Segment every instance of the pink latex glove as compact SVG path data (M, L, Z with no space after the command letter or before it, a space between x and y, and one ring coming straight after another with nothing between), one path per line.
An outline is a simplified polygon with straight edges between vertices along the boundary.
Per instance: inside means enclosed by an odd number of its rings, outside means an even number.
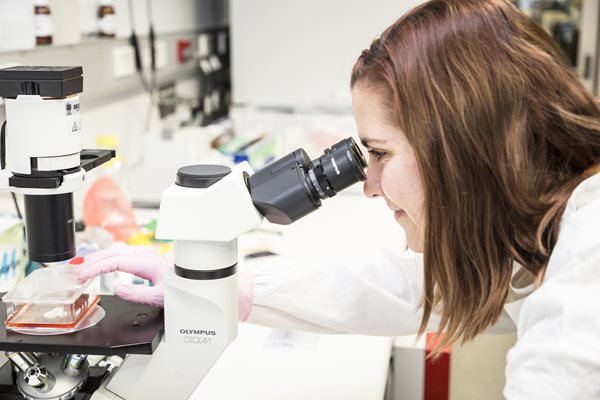
M116 295L126 300L158 307L164 307L164 274L167 268L172 268L173 264L168 258L160 255L151 249L140 246L133 246L118 244L109 248L89 254L79 266L78 275L82 281L107 273L118 271L126 272L151 281L154 285L150 287L141 285L120 285L115 290ZM253 273L247 269L240 269L238 273L239 285L239 320L244 323L249 317L253 307Z
M92 253L85 257L84 261L79 267L78 274L79 280L86 280L107 273L118 271L126 272L150 281L153 286L127 284L118 286L115 290L115 294L123 299L134 302L159 307L164 307L164 274L167 268L172 268L173 262L165 256L160 255L153 250L142 246L133 246L118 244L106 249Z

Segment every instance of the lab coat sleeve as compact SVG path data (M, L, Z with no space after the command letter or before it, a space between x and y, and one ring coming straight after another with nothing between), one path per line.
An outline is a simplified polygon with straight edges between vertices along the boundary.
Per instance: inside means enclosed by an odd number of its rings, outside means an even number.
M253 305L248 322L284 329L297 329L323 333L349 333L391 336L417 333L422 314L418 307L421 297L423 268L422 255L407 251L397 251L380 249L357 257L348 256L316 261L296 260L281 256L267 257L244 263L245 273L251 273L253 281ZM429 323L430 329L436 329L440 319L434 314Z
M546 400L559 399L600 399L600 249L595 245L581 251L565 253L568 264L557 274L548 279L524 302L519 319L518 338L517 344L510 350L507 357L506 382L504 394L507 399L542 399Z

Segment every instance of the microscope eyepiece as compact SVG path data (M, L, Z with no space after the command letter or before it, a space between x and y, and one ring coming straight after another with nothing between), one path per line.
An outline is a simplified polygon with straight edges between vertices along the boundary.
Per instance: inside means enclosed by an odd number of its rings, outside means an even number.
M347 138L326 149L323 155L311 161L303 149L299 149L272 163L248 178L248 186L254 205L263 215L270 222L278 224L289 224L319 208L322 200L335 196L340 191L358 182L366 179L364 169L367 164L365 159L353 138Z
M338 192L346 188L359 181L364 181L366 177L363 169L367 166L366 160L352 137L343 140L324 151L324 155L312 161L312 168L309 169L308 174L320 198L325 199L333 196Z

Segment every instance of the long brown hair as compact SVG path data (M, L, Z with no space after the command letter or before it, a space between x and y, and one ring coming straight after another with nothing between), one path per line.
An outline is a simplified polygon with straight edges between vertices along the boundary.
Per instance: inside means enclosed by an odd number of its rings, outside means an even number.
M414 148L425 192L424 219L424 287L422 301L424 312L419 333L423 333L432 312L441 312L440 332L447 332L438 349L448 343L469 341L496 321L501 313L508 293L513 264L518 263L536 274L543 272L557 240L560 220L568 199L574 189L586 176L585 171L600 161L600 109L567 64L566 58L548 35L507 0L433 0L414 8L391 26L361 54L353 69L351 84L374 89L387 96L390 114Z

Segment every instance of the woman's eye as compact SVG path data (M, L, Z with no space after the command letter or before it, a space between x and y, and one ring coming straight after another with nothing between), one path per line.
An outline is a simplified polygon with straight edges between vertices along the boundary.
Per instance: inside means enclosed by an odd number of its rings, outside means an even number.
M369 150L369 154L373 156L378 161L379 161L386 155L384 154L386 153L373 150Z

